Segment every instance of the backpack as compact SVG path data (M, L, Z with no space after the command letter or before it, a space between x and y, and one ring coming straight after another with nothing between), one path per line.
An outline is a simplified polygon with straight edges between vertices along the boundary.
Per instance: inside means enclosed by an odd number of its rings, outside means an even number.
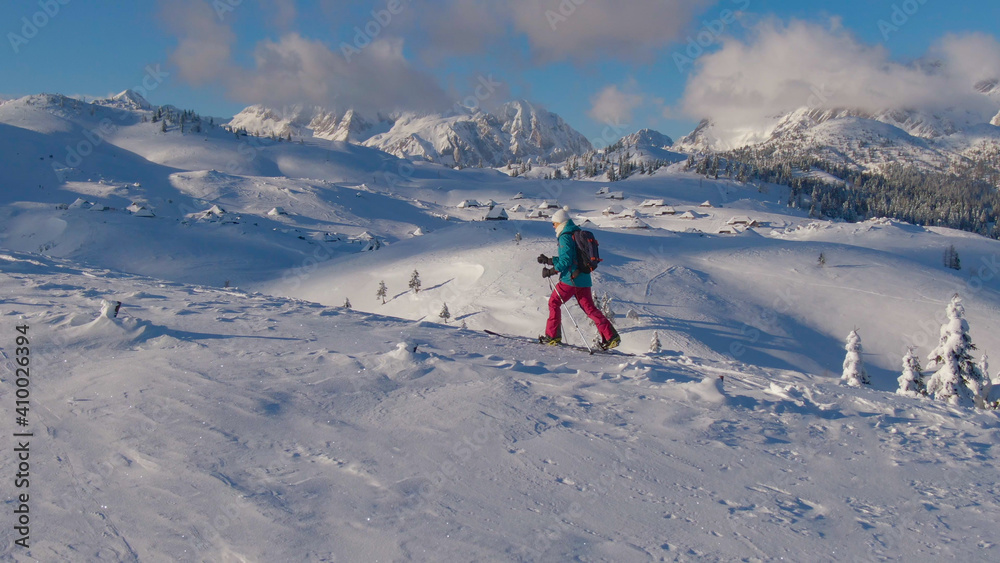
M599 256L598 243L592 232L584 230L580 230L572 232L572 237L577 249L577 270L572 274L574 279L578 273L590 273L596 269L602 260Z

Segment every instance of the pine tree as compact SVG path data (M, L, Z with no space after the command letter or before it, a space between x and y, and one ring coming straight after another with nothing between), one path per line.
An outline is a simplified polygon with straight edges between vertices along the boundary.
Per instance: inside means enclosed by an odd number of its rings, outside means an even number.
M451 316L446 303L443 306L442 310L440 311L439 316L446 323L447 323Z
M386 302L385 299L387 295L387 288L384 281L380 281L379 287L377 291L376 297L381 300L383 306Z
M661 343L658 336L658 332L655 330L650 344L649 352L652 354L656 354L660 353L662 349L661 347Z
M926 386L919 360L911 347L903 360L903 369L902 373L897 380L899 385L896 393L903 396L916 397L926 395Z
M939 346L928 355L928 360L935 364L936 371L927 382L927 393L935 399L946 401L951 405L984 408L990 390L991 384L972 357L971 351L976 349L969 334L969 326L964 317L965 311L959 295L955 294L947 308L948 321L941 327Z
M847 352L843 365L842 382L849 386L858 387L865 385L870 385L870 380L864 366L864 362L862 357L863 351L860 337L856 328L848 335L845 349Z
M522 240L522 236L520 232L519 232L515 234L515 242L518 246Z
M415 293L419 292L421 286L421 282L419 278L419 272L415 269L412 274L409 283L408 287Z
M824 253L822 252L821 252L818 259L818 265L821 267L825 266L826 262L826 258Z
M352 307L349 298L346 298L343 307L347 309L351 309Z

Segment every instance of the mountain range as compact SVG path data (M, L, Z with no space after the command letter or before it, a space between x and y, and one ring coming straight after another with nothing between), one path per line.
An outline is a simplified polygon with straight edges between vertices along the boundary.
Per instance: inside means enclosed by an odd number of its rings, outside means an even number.
M457 110L448 114L422 114L403 112L388 115L362 116L352 110L338 112L323 108L297 106L278 110L257 106L250 106L232 118L227 127L266 136L324 139L349 142L375 148L402 158L423 160L455 167L499 167L522 160L559 161L592 149L590 142L557 115L527 101L508 102L493 112Z
M675 144L673 150L691 153L718 153L751 147L758 151L790 157L812 156L837 164L844 164L863 170L877 171L889 164L902 162L926 170L946 171L953 163L975 157L980 151L1000 149L1000 114L988 121L981 113L955 108L933 111L910 108L887 108L876 111L848 108L799 107L771 117L767 122L756 127L721 127L710 119L703 119L694 130ZM974 88L1000 110L1000 87L996 81L983 81Z
M678 154L717 153L750 147L775 155L790 157L809 156L867 171L878 171L888 164L902 161L924 170L945 171L957 163L980 157L983 153L1000 150L1000 88L997 81L981 81L974 89L996 105L999 113L988 122L978 113L963 110L931 111L909 108L887 108L875 111L852 108L799 107L776 115L757 127L722 128L709 118L702 121L691 133L677 141L647 128L613 143L610 148L641 147L641 157L636 150L627 154L635 165L656 160L674 160ZM227 126L266 136L331 139L372 147L402 158L427 161L454 167L472 166L498 168L517 162L523 166L513 169L525 174L528 162L544 166L534 174L554 176L555 170L561 170L564 178L578 172L579 158L615 160L605 149L595 150L588 140L555 114L524 100L505 104L493 112L461 110L447 114L398 113L389 115L361 116L351 110L339 113L322 108L291 107L279 111L254 105L237 114Z

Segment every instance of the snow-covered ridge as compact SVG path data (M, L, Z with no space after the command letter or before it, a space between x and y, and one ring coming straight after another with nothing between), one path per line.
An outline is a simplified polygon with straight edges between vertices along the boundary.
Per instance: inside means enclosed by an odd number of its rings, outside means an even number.
M258 105L253 105L246 108L230 120L227 125L232 130L244 130L259 136L284 138L290 135L296 139L313 137L321 139L358 143L362 142L376 132L390 127L394 119L390 117L378 116L371 118L364 117L351 110L340 112L318 107L293 106L281 109L273 109Z
M95 104L129 110L148 110L152 109L152 105L140 94L134 90L128 89L110 98L95 100Z
M557 115L525 101L507 103L494 112L456 112L449 114L426 114L404 113L388 116L364 117L351 110L341 113L321 108L304 108L300 106L279 110L258 106L248 107L230 121L228 127L266 136L305 138L312 137L356 143L375 148L402 158L422 160L453 166L499 167L513 161L530 159L555 161L591 150L589 141Z
M654 130L646 128L622 138L618 141L626 146L642 149L667 149L674 145L674 141L668 136Z
M985 142L990 145L1000 146L1000 130L983 130L983 126L1000 126L1000 113L987 122L981 114L968 110L952 109L931 112L912 108L890 108L874 111L851 108L831 108L801 107L773 117L762 123L734 128L723 128L710 119L705 119L688 135L678 141L672 149L684 152L720 152L758 145L764 148L787 147L790 152L836 154L835 160L842 163L846 154L856 164L864 168L874 168L903 156L906 161L919 167L940 168L943 163L966 156ZM995 80L978 83L974 89L1000 108L1000 88ZM864 145L865 151L857 151L857 144Z

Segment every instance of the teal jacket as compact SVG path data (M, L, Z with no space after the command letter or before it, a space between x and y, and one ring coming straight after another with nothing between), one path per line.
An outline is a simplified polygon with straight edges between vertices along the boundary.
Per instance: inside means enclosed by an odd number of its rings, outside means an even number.
M581 230L572 220L568 220L566 226L558 236L559 251L557 256L553 257L553 266L560 274L560 282L573 287L593 287L590 273L578 273L574 280L573 273L577 270L578 258L577 248L571 233Z

